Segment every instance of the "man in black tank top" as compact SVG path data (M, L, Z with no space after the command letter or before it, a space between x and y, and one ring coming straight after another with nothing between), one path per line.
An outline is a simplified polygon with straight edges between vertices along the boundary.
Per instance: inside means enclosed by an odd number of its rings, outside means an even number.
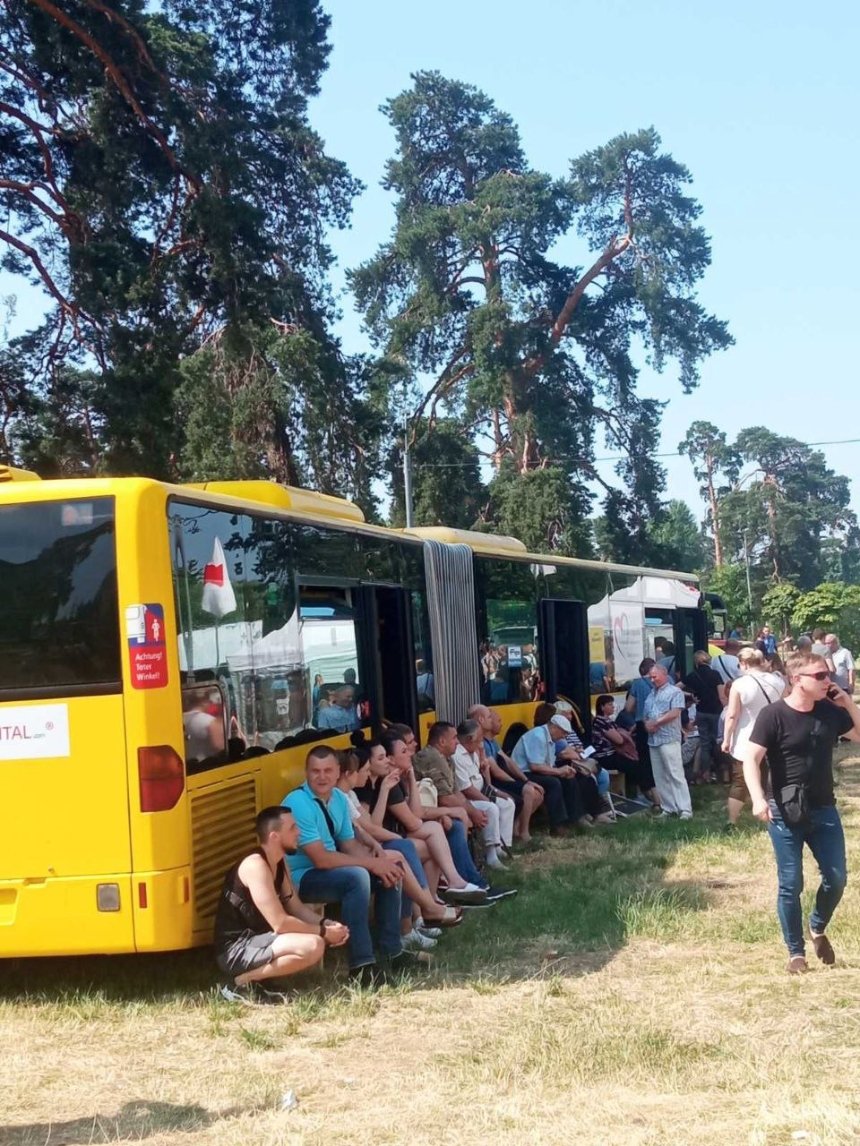
M342 923L319 919L300 899L294 889L284 857L295 852L299 833L295 819L288 808L279 805L264 809L257 817L255 827L260 846L238 863L226 874L216 913L214 936L216 961L230 981L221 988L221 995L229 1001L250 1002L283 1002L286 997L259 987L259 981L295 974L318 963L327 945L340 946L348 940L349 931Z

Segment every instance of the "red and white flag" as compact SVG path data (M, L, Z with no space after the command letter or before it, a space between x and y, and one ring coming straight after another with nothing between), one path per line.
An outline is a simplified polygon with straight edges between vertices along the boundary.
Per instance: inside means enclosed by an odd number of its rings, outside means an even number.
M230 580L224 551L220 540L215 538L211 560L204 568L203 577L203 589L201 608L218 619L223 617L236 609L237 605L235 594Z

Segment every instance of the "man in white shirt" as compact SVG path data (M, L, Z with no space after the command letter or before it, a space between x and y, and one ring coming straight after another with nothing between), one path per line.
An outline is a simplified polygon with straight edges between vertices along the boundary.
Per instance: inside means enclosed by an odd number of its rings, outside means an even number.
M488 820L482 830L486 851L486 865L491 868L505 870L499 854L499 849L503 844L506 849L511 848L515 813L515 801L505 793L493 789L495 800L487 799L487 789L491 787L482 773L481 762L482 734L480 724L475 720L465 720L457 727L458 743L453 756L453 762L457 787L473 806L486 814Z
M831 633L826 635L825 639L833 664L833 669L831 673L831 677L834 683L847 692L849 696L853 696L855 680L855 664L851 652L846 648L842 647L836 634Z

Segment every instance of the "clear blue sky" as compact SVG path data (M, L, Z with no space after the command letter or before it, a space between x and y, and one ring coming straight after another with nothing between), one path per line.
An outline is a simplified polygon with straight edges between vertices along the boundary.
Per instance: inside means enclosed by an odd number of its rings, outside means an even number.
M860 391L857 386L853 334L860 294L857 282L860 251L856 213L860 168L857 146L859 7L841 0L820 7L792 0L706 5L683 0L568 0L442 0L421 4L390 0L323 0L332 20L333 56L310 116L329 146L368 187L356 204L352 229L333 238L342 267L368 258L391 229L391 203L378 183L394 142L378 105L408 86L410 71L431 68L481 87L519 123L526 154L535 166L561 175L569 159L623 131L654 124L669 151L690 168L715 256L699 295L707 307L728 320L737 346L705 363L700 390L683 396L672 374L643 378L642 391L667 399L662 450L674 450L693 419L710 419L730 434L755 423L809 442L860 436ZM668 460L669 495L682 497L702 513L688 461ZM860 508L860 451L852 444L826 450L831 466L854 479L855 507ZM359 323L346 297L341 331L347 350L365 346ZM27 323L37 298L4 278L0 292L19 291L18 329Z
M713 246L713 264L699 293L704 305L728 321L737 345L705 363L700 390L685 397L671 372L643 379L642 391L671 400L664 416L663 450L674 450L693 419L708 419L732 435L745 426L760 424L807 442L860 437L860 402L853 336L860 300L856 207L860 177L857 136L860 7L840 1L820 7L792 0L706 5L683 0L571 0L436 0L431 4L407 4L400 0L324 0L332 19L333 56L311 118L329 146L368 187L356 205L352 230L333 239L343 265L352 266L370 256L392 227L391 203L378 183L394 140L378 105L409 85L409 72L430 68L480 87L517 121L532 165L562 175L570 158L624 131L654 124L669 152L690 168ZM685 498L698 516L702 512L688 460L669 460L669 495ZM860 446L846 445L826 449L831 466L852 478L855 508L860 508ZM342 333L348 349L362 346L360 325L345 297Z

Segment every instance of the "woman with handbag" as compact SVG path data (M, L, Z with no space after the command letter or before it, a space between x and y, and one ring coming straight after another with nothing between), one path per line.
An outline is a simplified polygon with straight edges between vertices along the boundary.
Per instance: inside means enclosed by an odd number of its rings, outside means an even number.
M613 696L606 694L597 698L592 726L592 745L595 750L595 758L603 770L620 772L630 781L659 809L660 803L653 776L649 763L640 760L635 741L631 733L617 726L614 719L615 701Z
M732 772L727 801L728 831L733 830L749 797L743 771L743 754L758 715L762 710L782 697L786 686L785 678L779 673L765 671L765 661L762 653L756 648L743 648L739 654L740 676L734 679L729 688L721 750L732 758Z

